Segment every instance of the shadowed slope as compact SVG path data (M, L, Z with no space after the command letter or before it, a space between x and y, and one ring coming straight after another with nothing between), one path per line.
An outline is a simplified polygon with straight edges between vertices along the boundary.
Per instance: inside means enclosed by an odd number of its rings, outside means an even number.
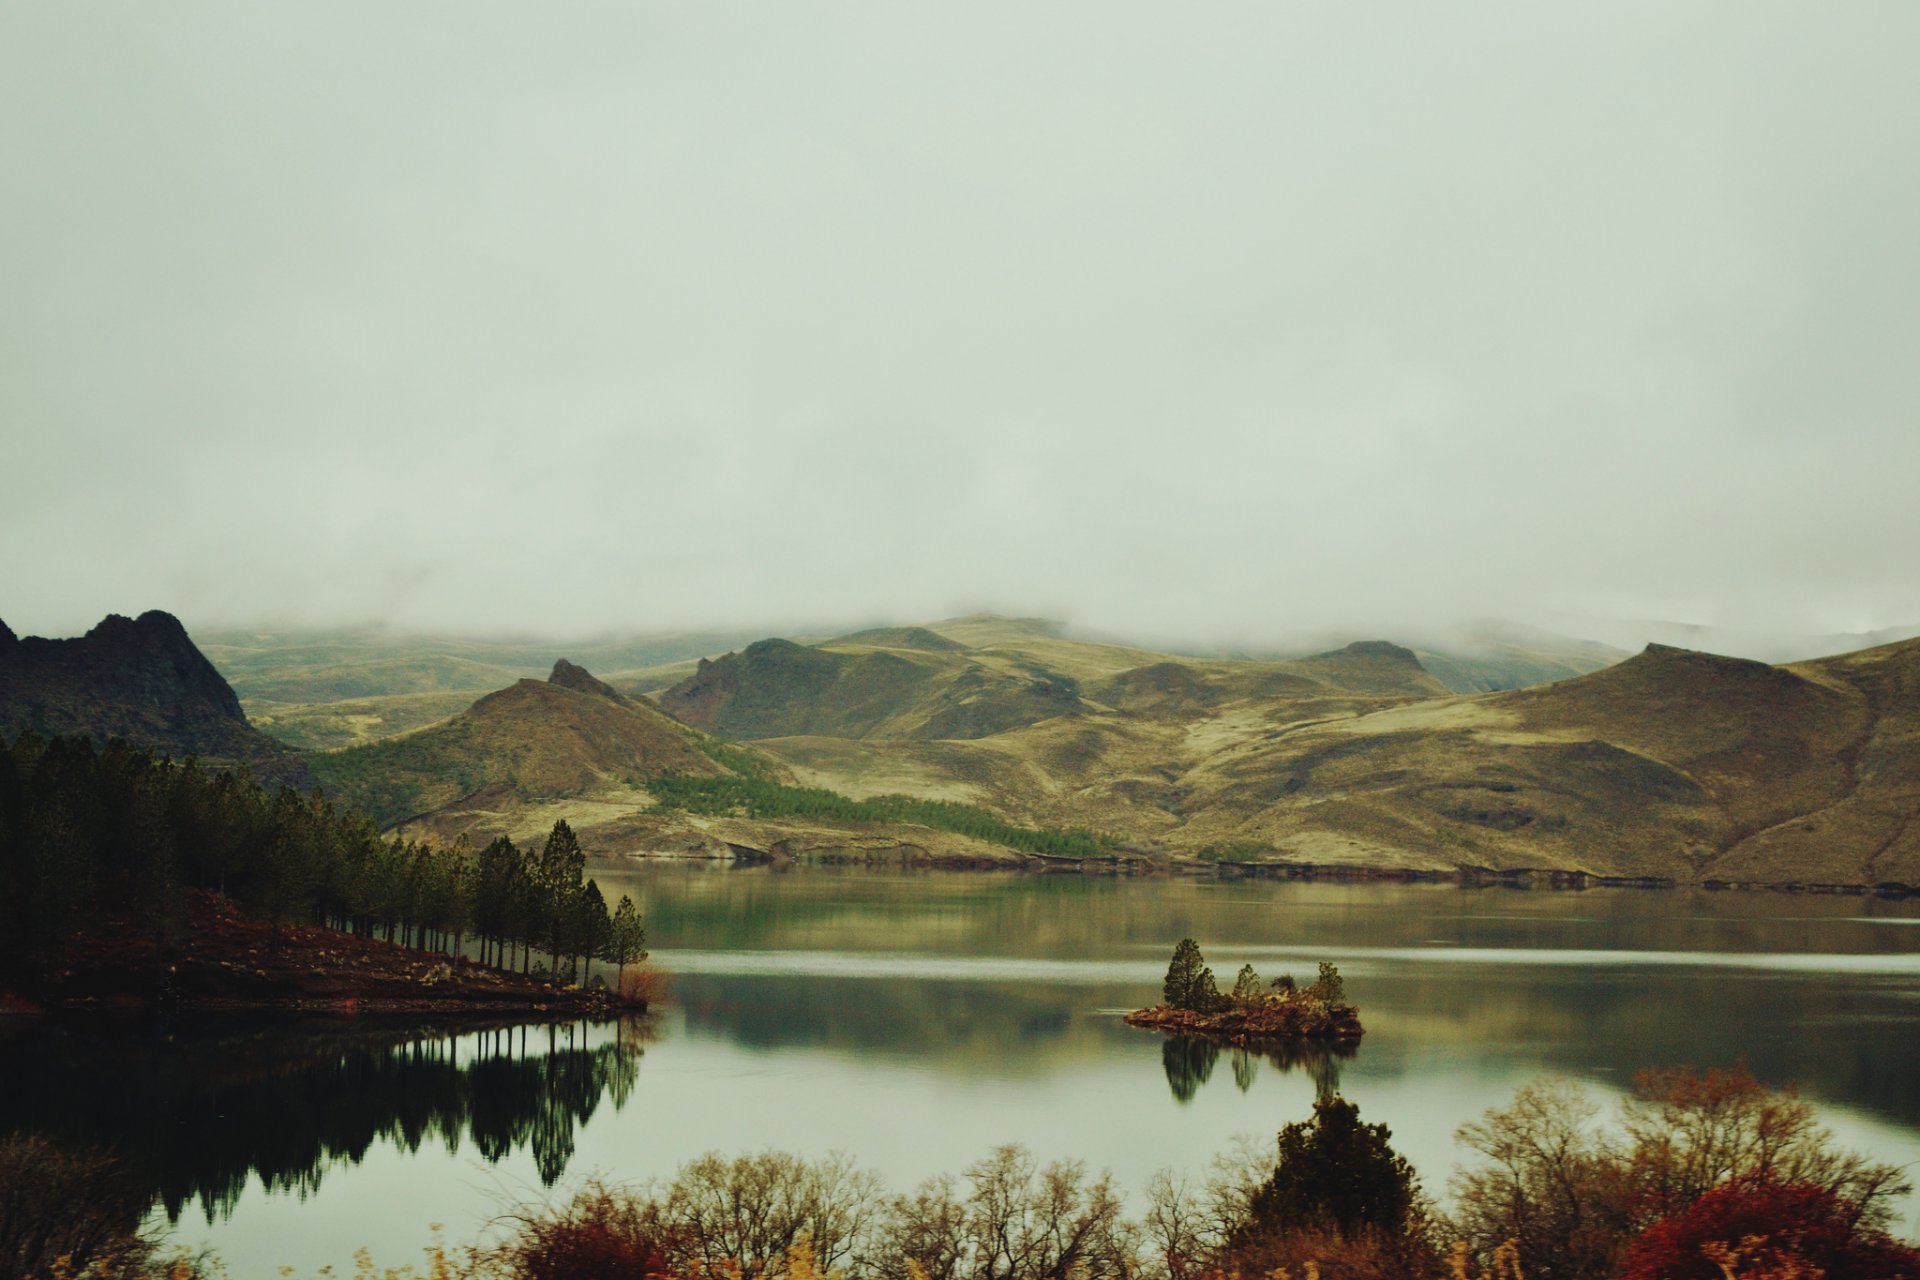
M803 734L856 738L975 738L1057 716L1086 711L1076 681L1022 657L854 645L812 647L769 638L713 661L703 660L694 675L660 695L661 707L687 724L731 738L753 739Z
M175 753L251 762L273 761L286 756L285 748L250 727L233 690L196 647L177 618L156 609L133 619L111 614L83 637L70 639L19 638L0 624L0 736L12 737L28 729L50 735L82 735L99 743L116 737Z

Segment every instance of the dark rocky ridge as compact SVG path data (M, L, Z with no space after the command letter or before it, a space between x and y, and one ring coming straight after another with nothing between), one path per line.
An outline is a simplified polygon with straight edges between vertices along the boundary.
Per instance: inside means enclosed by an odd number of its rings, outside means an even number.
M29 730L49 735L80 735L102 743L114 737L176 753L255 763L285 758L287 749L251 727L232 688L193 643L182 624L170 614L153 609L133 619L111 614L83 637L67 639L18 638L0 622L0 735L10 737Z
M584 668L563 658L557 660L548 679L549 684L603 698L621 705L630 705L632 700L594 676Z

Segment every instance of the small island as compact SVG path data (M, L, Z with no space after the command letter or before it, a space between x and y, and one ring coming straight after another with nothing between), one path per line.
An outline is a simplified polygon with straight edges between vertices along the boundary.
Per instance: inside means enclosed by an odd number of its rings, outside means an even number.
M1343 981L1334 965L1322 960L1316 980L1302 988L1287 974L1266 985L1249 963L1240 970L1230 994L1221 994L1195 940L1185 937L1175 948L1163 986L1163 1004L1124 1015L1127 1024L1179 1035L1202 1037L1239 1045L1268 1040L1311 1038L1354 1040L1365 1034L1355 1007L1346 1001Z

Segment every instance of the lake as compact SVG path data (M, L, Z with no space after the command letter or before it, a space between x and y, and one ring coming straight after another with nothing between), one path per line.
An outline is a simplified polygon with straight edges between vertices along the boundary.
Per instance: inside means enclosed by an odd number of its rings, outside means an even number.
M176 1239L217 1249L236 1276L346 1265L358 1245L389 1266L415 1261L433 1223L462 1243L508 1206L558 1194L588 1174L633 1181L664 1176L703 1151L847 1152L901 1190L936 1172L958 1173L1002 1141L1111 1170L1130 1193L1163 1166L1200 1173L1241 1134L1264 1142L1334 1088L1385 1124L1436 1194L1461 1156L1452 1133L1542 1074L1568 1075L1607 1095L1646 1065L1747 1065L1767 1082L1795 1082L1848 1143L1904 1165L1920 1154L1920 903L1762 893L1612 890L1565 893L1427 886L756 867L662 861L593 869L609 902L628 892L643 906L656 965L671 974L669 1002L646 1026L465 1030L400 1023L201 1023L133 1036L84 1026L12 1028L4 1044L12 1099L0 1124L119 1144L176 1218ZM1320 959L1336 961L1369 1030L1350 1057L1310 1048L1286 1060L1174 1041L1120 1024L1119 1013L1155 1001L1173 942L1193 935L1224 988L1243 963L1310 981Z

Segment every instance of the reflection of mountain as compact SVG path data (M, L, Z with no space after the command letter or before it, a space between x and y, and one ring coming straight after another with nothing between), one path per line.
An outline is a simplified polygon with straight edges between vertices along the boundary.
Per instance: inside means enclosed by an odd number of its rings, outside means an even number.
M589 1046L586 1027L550 1026L465 1034L423 1034L418 1027L383 1034L351 1030L237 1029L176 1036L118 1035L92 1029L34 1028L19 1030L7 1039L8 1086L0 1096L0 1133L35 1130L60 1144L96 1146L113 1151L171 1219L196 1200L213 1220L230 1213L252 1174L269 1190L307 1194L318 1188L327 1169L342 1161L356 1164L381 1139L415 1152L428 1140L456 1150L464 1139L489 1163L523 1147L531 1148L540 1176L549 1186L561 1176L573 1152L575 1133L606 1097L620 1109L638 1081L638 1039L626 1033Z
M1230 1055L1234 1084L1243 1093L1248 1091L1257 1077L1259 1064L1263 1059L1284 1074L1299 1066L1314 1080L1317 1098L1339 1093L1341 1061L1354 1057L1358 1046L1352 1042L1319 1040L1269 1041L1250 1046L1223 1046L1202 1037L1168 1036L1162 1046L1163 1066L1174 1098L1185 1105L1209 1079L1222 1052Z

